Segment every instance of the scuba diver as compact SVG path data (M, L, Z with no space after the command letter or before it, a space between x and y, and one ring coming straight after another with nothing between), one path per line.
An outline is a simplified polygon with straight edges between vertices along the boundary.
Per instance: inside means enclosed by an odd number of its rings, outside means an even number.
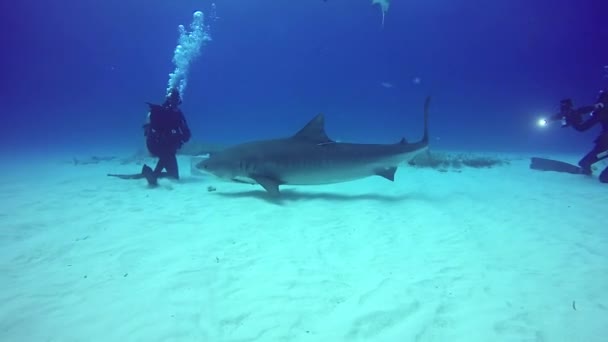
M591 175L592 173L591 166L597 162L608 157L608 92L605 90L601 90L598 95L594 109L587 120L580 122L573 122L572 125L577 131L586 131L598 124L601 126L601 131L599 135L594 141L594 146L592 150L580 160L578 164L581 168L581 172L586 175ZM601 173L599 177L600 182L604 183L608 183L608 166Z
M576 174L592 175L591 166L595 163L608 157L608 92L605 90L601 90L594 106L587 106L576 109L574 109L571 99L565 99L560 102L560 113L553 116L547 121L562 121L562 127L567 127L571 126L576 130L581 132L586 131L598 124L603 128L600 134L594 141L594 148L578 162L578 166L563 162L549 159L533 157L531 163L530 168L538 170L564 172ZM599 177L600 182L604 183L608 183L608 166L601 173ZM590 113L589 117L584 120L583 115Z
M186 142L190 139L191 133L183 113L179 108L181 102L181 98L178 90L173 87L167 96L165 102L161 105L147 103L150 108L146 124L143 125L147 149L151 154L159 159L154 169L144 163L141 173L137 174L129 175L108 174L108 176L112 176L124 179L137 179L146 178L149 185L156 187L158 178L164 177L167 178L179 179L178 163L176 157L177 150Z
M192 16L192 21L188 31L184 25L179 25L179 37L171 59L175 67L169 76L165 102L161 105L152 104L148 103L150 110L148 116L148 122L143 126L147 149L151 154L160 159L153 170L149 165L144 165L140 174L132 175L109 175L125 179L137 179L146 178L149 184L153 186L157 184L158 178L165 177L179 179L178 163L176 157L177 150L190 139L191 133L183 114L179 108L187 84L189 71L192 63L200 54L202 46L211 39L209 25L205 25L205 17L202 11L195 11ZM215 5L212 5L212 19L215 18Z

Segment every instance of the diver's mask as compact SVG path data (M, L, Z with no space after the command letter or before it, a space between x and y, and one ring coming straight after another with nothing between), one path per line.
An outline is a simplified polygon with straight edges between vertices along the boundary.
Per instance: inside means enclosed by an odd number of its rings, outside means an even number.
M181 103L181 97L178 90L176 88L172 88L167 96L165 101L163 105L164 107L173 108L177 108Z

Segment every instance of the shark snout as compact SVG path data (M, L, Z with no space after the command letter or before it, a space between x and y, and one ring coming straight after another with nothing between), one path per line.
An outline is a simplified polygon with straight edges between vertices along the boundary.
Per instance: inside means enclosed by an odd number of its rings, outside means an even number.
M202 172L218 177L222 178L220 170L219 171L217 167L214 167L212 160L211 162L208 158L201 161L195 165L196 168Z
M231 173L229 169L225 167L222 162L211 158L208 158L203 160L196 164L196 168L201 171L219 178L223 179L231 177Z

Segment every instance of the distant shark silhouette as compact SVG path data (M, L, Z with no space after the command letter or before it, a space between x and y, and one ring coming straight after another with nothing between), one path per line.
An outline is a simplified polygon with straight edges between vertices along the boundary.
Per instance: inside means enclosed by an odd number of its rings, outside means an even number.
M257 141L236 145L211 154L209 158L196 164L196 168L214 175L220 178L242 183L259 184L272 195L279 195L279 185L316 185L337 183L355 180L375 175L394 181L394 175L400 163L407 162L428 149L429 136L428 131L428 122L430 98L426 98L424 109L424 133L420 142L408 143L404 138L396 144L367 144L339 143L332 140L326 135L324 127L324 116L320 114L313 118L309 123L293 136L280 139Z

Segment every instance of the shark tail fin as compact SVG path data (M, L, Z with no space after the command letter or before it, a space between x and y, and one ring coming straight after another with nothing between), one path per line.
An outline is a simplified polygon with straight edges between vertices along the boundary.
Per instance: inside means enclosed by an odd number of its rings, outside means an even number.
M423 135L422 139L418 142L415 144L428 145L429 141L429 110L431 97L427 96L424 106L424 124ZM402 138L399 143L399 144L403 145L408 144L408 141L404 138Z
M427 96L424 106L424 131L422 141L423 143L428 144L429 140L429 110L431 98L430 96Z

